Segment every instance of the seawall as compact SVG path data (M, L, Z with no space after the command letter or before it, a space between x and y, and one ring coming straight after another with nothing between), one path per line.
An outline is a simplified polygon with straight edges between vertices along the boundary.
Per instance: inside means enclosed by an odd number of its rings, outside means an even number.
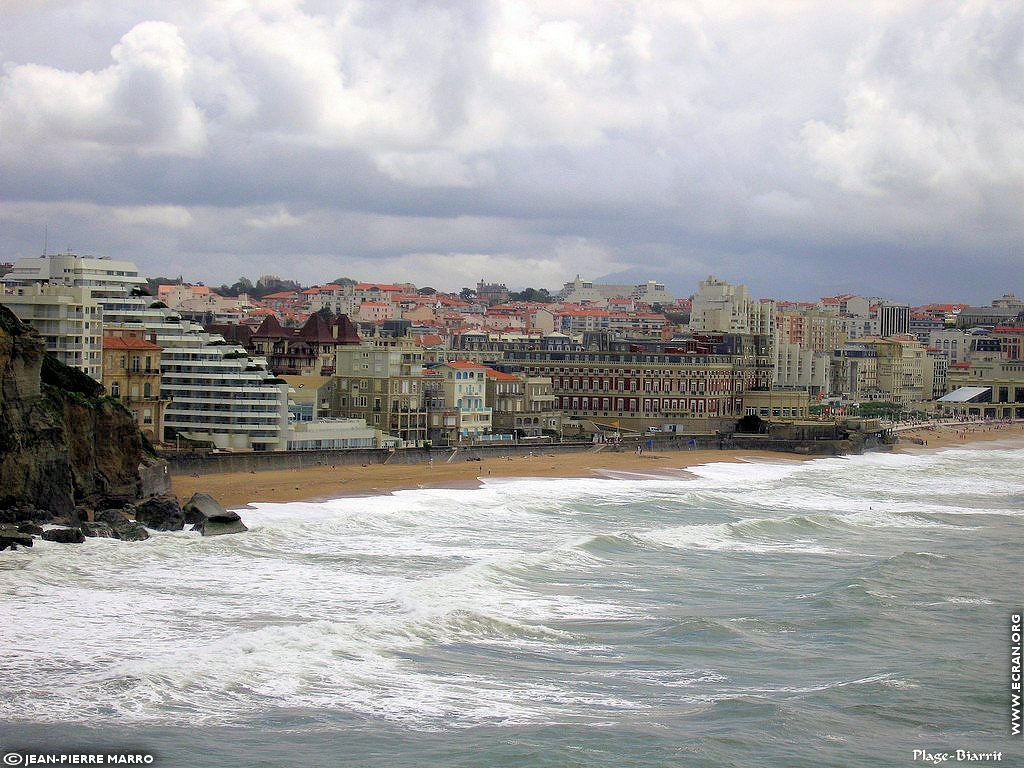
M651 435L641 438L627 438L618 443L595 444L589 441L553 443L512 443L478 444L458 447L453 458L453 449L448 447L411 448L392 451L387 449L348 449L246 453L165 454L171 476L271 471L314 467L386 464L420 464L513 456L573 453L588 451L634 451L642 440L645 451L683 451L691 449L740 449L781 451L804 455L841 455L860 452L864 449L884 449L889 446L869 444L860 446L846 440L791 440L769 439L758 436L719 437L715 436Z

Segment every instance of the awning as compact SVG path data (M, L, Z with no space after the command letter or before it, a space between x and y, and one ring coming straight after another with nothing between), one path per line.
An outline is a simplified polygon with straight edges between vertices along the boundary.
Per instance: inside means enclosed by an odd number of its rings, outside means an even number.
M991 387L961 387L938 399L938 403L957 403L980 402L991 402ZM989 397L982 397L987 394Z

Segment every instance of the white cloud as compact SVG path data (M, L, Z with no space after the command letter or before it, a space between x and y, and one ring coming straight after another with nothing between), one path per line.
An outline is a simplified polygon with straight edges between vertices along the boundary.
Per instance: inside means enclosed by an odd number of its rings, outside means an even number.
M126 226L137 227L158 227L172 229L184 229L190 226L194 221L190 212L185 208L178 206L141 206L126 208L115 208L110 211L118 223Z
M144 0L104 12L85 0L21 4L0 28L0 189L0 245L35 251L36 225L16 201L66 212L63 224L93 251L149 253L213 282L220 262L230 283L246 263L271 272L285 259L312 282L320 269L442 283L442 275L559 285L572 277L642 269L689 288L715 263L744 265L767 281L837 275L843 263L823 267L822 248L838 242L862 279L914 272L908 242L983 272L988 253L998 253L1005 280L1007 253L1024 241L1024 101L1023 5L1011 2L800 2L590 2L586 0L474 0L444 4L309 0Z
M190 67L187 49L177 30L170 24L155 21L141 23L126 33L110 52L114 63L101 71L70 72L34 63L9 67L0 85L0 129L9 147L45 146L52 142L64 143L90 150L102 145L146 153L196 155L206 146L202 114L188 94Z

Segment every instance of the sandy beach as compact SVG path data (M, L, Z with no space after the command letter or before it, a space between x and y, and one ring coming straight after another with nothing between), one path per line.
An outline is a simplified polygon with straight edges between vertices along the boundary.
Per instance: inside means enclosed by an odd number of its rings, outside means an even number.
M480 483L481 478L544 477L599 477L607 473L624 472L657 474L712 462L735 461L800 461L808 458L783 452L702 450L636 453L632 451L614 452L610 450L552 455L539 449L534 456L489 458L478 461L455 460L450 463L400 465L328 466L254 473L229 473L198 476L180 476L172 478L172 491L184 501L197 491L208 492L228 508L240 508L251 502L280 502L336 498L344 496L382 494L397 490L424 487L472 487Z
M532 456L410 465L321 466L305 469L173 477L171 490L184 501L197 491L210 493L228 508L241 508L252 502L282 502L336 498L345 496L382 494L397 490L424 487L473 487L486 477L597 477L618 472L658 474L714 462L769 461L801 461L813 458L790 453L742 450L709 450L649 452L639 455L631 451L616 452L607 450L555 455L539 451ZM960 424L950 427L922 427L900 433L899 452L929 451L970 444L983 448L989 441L1024 438L1024 424Z

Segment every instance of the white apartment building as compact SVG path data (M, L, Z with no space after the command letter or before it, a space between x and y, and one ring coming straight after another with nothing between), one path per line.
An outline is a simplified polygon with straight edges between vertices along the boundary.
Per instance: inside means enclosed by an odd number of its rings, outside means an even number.
M939 331L932 331L929 335L928 343L929 347L941 350L947 354L950 365L965 362L971 350L971 343L975 336L969 332L959 329L947 329Z
M699 283L699 290L693 297L689 328L697 333L736 333L775 336L775 303L768 301L763 302L750 298L745 285L734 286L713 276Z
M139 328L156 334L156 343L164 350L161 357L161 399L172 400L165 413L165 427L175 429L182 437L212 443L216 448L239 450L277 450L286 448L288 420L288 385L271 373L264 359L250 356L243 347L227 343L222 336L208 333L199 325L183 319L173 310L149 306L154 298L139 293L145 282L132 262L64 254L52 257L19 260L4 281L24 287L35 284L86 289L102 308L104 322L130 328Z
M829 394L831 387L831 355L824 352L817 352L794 343L778 343L775 349L776 358L774 386L807 389L810 394L815 396L821 393Z
M442 379L446 406L457 410L456 437L463 439L470 439L479 437L492 431L492 410L486 403L486 373L488 369L482 365L464 360L459 360L440 365L435 369Z
M98 382L102 382L102 357L103 311L99 302L93 298L89 289L47 284L13 285L0 294L0 302L8 307L23 321L38 331L46 344L46 350L66 365L78 368Z

